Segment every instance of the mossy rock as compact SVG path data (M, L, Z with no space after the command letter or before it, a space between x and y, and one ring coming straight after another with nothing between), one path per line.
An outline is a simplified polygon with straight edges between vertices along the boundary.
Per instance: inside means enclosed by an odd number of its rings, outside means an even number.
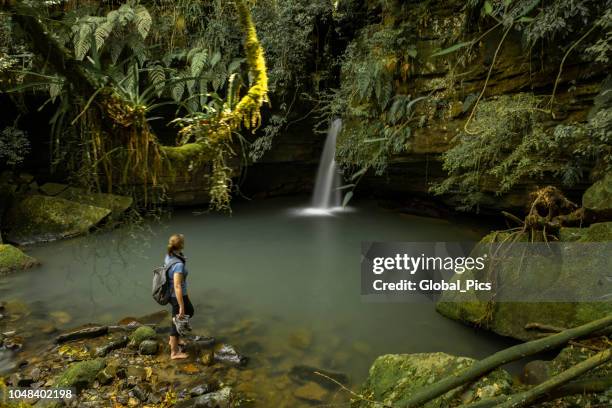
M471 325L487 329L501 335L523 340L531 340L538 337L538 331L526 330L525 326L530 323L538 323L563 328L575 327L607 315L612 312L612 303L584 301L578 302L537 302L533 301L515 302L505 301L489 302L473 291L467 293L445 292L436 306L438 312L447 317ZM518 263L510 260L497 264L494 268L498 280L509 282L521 282L521 286L513 287L518 292L508 296L514 285L507 285L498 292L498 298L528 299L529 293L519 294L526 288L533 288L531 295L549 290L556 295L552 299L567 300L580 299L589 300L600 295L605 296L606 287L602 286L602 271L612 270L612 260L604 256L584 257L584 247L574 246L559 246L562 262L546 257L529 256L529 262L517 258ZM612 222L593 224L588 228L562 228L560 235L562 241L588 243L612 240ZM509 238L506 232L488 234L480 243L501 242ZM461 279L474 278L484 280L477 272L467 271ZM472 256L480 255L473 251ZM591 251L600 251L596 247Z
M116 220L132 206L133 201L132 197L112 194L100 193L91 193L79 188L69 187L60 194L59 197L82 204L105 208L111 210L110 218Z
M0 244L0 275L6 274L17 271L26 269L39 264L39 262L34 258L27 255L17 248L8 244Z
M55 386L60 387L76 387L77 392L90 386L93 382L100 371L107 365L103 358L83 361L71 364L68 368L57 377L55 382Z
M603 212L612 214L612 173L608 173L604 178L596 182L584 192L582 199L583 207L598 212Z
M22 245L55 240L80 235L85 233L105 219L111 213L109 209L95 206L82 204L60 198L40 195L31 195L18 202L14 203L8 211L7 218L7 233L5 237L7 241Z
M560 233L560 240L566 242L601 242L612 241L612 222L605 222L603 223L598 223L592 224L587 228L561 228Z
M129 342L130 347L138 348L141 343L146 340L156 340L156 332L152 327L148 326L139 326L130 336L130 344Z
M410 397L418 390L472 365L476 360L470 358L453 356L445 353L421 353L417 354L391 354L378 357L370 368L368 377L362 388L361 393L367 399L379 402L388 406L403 406ZM467 404L482 399L510 393L512 389L512 378L507 372L501 369L497 369L486 376L473 383L469 387L451 391L427 403L422 407L429 408L455 407L462 404ZM361 408L375 408L381 405L360 400L353 406Z

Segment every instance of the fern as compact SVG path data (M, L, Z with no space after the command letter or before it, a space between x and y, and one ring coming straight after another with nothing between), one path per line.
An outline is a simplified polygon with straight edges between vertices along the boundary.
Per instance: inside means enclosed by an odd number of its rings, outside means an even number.
M136 25L138 31L143 40L148 36L151 26L152 22L152 18L147 9L143 5L138 5L134 10L134 21Z

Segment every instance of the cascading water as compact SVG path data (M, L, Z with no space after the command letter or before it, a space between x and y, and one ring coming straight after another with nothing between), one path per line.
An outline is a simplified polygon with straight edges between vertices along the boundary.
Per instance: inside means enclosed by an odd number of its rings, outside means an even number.
M300 210L298 214L307 215L331 215L332 213L345 209L341 206L340 177L335 161L336 140L337 136L341 129L342 125L341 119L336 119L332 122L328 132L318 169L316 179L315 186L312 198L312 207Z
M337 167L335 161L336 139L342 125L341 119L335 119L332 123L328 131L326 140L317 172L315 187L312 199L312 207L321 210L331 210L340 206L340 179Z

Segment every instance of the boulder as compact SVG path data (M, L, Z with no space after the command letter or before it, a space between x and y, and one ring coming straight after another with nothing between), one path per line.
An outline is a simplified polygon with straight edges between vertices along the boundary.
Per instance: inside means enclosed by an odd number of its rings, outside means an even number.
M106 365L105 360L101 358L83 361L71 364L68 368L57 377L55 382L55 386L62 387L76 387L77 392L90 386L98 374Z
M582 199L582 204L585 209L590 210L596 213L604 215L612 216L612 173L609 173L602 179L596 182L584 192Z
M153 340L145 340L140 343L139 348L139 353L142 355L154 355L157 353L158 349L158 345L157 341Z
M82 204L110 209L111 213L109 218L116 221L125 211L131 207L133 200L131 197L105 193L92 193L80 188L69 187L60 194L59 196L68 200Z
M46 183L39 187L39 190L46 195L51 196L57 196L69 187L65 184L63 184L48 182L50 183Z
M314 403L321 403L325 402L328 397L329 393L326 389L322 387L318 384L314 382L310 382L295 389L293 395L298 399Z
M421 353L417 354L393 354L380 356L374 362L369 371L369 375L360 393L370 400L377 401L387 406L403 406L408 399L418 390L473 364L475 360L470 358L453 356L445 353ZM478 401L487 398L512 393L512 378L509 373L501 369L497 369L481 379L466 386L449 392L423 405L424 408L435 408L453 407ZM372 408L381 406L361 399L353 407L366 408Z
M178 408L229 408L232 406L233 394L230 387L224 387L218 391L207 393L198 397L179 402L176 406Z
M40 263L34 258L27 255L17 248L8 244L0 244L0 275L6 274L17 271L27 269Z
M75 236L86 233L106 218L110 213L110 209L81 204L60 198L40 195L31 195L18 202L14 203L7 213L7 229L6 240L19 244L29 244L55 240Z
M248 358L240 354L233 346L225 344L220 344L214 351L214 361L222 363L229 365L238 366L244 366L248 363Z
M112 351L125 347L128 343L128 339L127 336L122 336L121 338L112 340L106 344L95 349L95 356L99 357L103 357Z
M151 327L147 326L139 326L130 336L130 340L129 345L134 348L138 348L143 341L148 340L156 340L156 334L155 330Z
M604 316L612 312L612 302L501 302L489 303L481 300L473 290L464 295L446 291L436 306L438 312L449 318L490 330L501 335L521 340L530 340L538 338L540 332L533 330L528 330L524 327L530 323L536 323L563 328L575 327ZM496 264L494 272L500 279L523 282L529 278L529 286L544 291L553 288L568 290L569 296L602 292L601 272L607 268L601 265L602 257L586 258L575 254L584 250L575 246L566 246L560 256L564 257L562 263L552 263L558 267L552 267L544 261L529 261L516 266L508 262ZM612 240L612 222L591 224L590 228L561 228L560 233L560 241L575 242L602 242ZM492 233L482 239L481 243L502 241L507 237L506 233ZM463 274L463 279L480 276L470 270ZM585 262L590 262L590 267L585 267Z

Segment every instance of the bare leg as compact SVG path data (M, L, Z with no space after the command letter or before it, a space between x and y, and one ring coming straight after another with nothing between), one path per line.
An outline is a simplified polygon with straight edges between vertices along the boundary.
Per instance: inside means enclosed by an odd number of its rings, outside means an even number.
M170 336L169 341L170 348L171 354L171 359L182 359L189 358L187 354L180 351L178 337L176 336Z

